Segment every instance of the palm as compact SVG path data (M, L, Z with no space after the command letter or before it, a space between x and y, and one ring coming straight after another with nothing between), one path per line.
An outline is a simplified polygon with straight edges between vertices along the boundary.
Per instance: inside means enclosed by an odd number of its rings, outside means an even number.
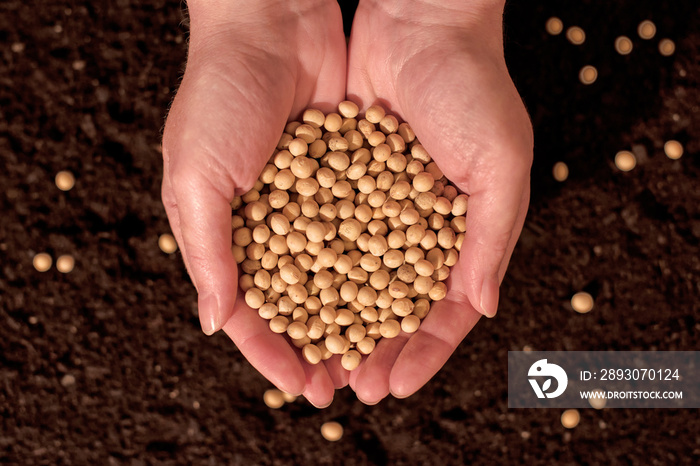
M222 327L250 362L275 385L290 393L303 393L313 404L326 405L332 398L335 378L332 364L330 375L323 365L311 366L301 360L297 352L282 336L271 333L266 322L237 295L237 268L231 253L230 203L233 197L249 190L272 153L286 121L308 106L324 107L343 99L345 92L345 45L340 24L340 12L336 8L321 8L302 15L280 11L268 12L268 16L239 29L234 23L197 26L194 16L187 70L167 120L163 145L164 162L163 199L173 231L181 248L184 260L199 294L200 319L208 334Z
M453 267L447 298L434 306L417 333L381 342L363 366L351 375L350 382L360 398L368 402L376 402L391 392L398 396L407 396L416 391L435 374L478 320L480 307L495 310L498 284L502 278L525 217L529 195L528 176L532 145L530 124L519 97L507 73L497 41L490 43L477 33L475 41L466 33L455 33L455 28L427 25L423 30L413 22L406 24L377 7L361 7L356 12L349 52L348 95L357 97L365 107L379 101L410 123L419 139L443 171L461 191L471 194L466 237L459 262Z

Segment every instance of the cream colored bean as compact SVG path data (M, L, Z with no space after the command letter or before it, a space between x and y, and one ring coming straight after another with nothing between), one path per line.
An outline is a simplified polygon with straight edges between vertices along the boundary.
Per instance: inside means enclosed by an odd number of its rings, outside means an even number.
M341 335L335 334L331 334L326 336L325 341L326 348L333 354L342 354L343 350L345 346L345 339Z
M315 128L318 128L324 125L325 119L325 115L321 111L317 109L309 108L304 111L302 117L303 122L310 125Z
M246 303L249 306L254 309L258 309L264 304L265 300L264 296L262 291L254 287L247 290L245 295L245 299Z
M378 257L371 254L364 254L360 260L359 265L365 272L370 273L378 271L382 266L382 258Z
M333 287L329 287L329 288L321 290L319 297L321 301L324 306L330 305L331 306L336 306L340 299L339 295L338 290Z
M295 302L288 296L282 296L277 302L279 314L285 316L291 316L294 310L297 306Z
M338 104L338 111L343 117L348 118L354 118L358 115L359 111L358 105L351 101L343 101Z
M334 322L342 327L351 325L354 321L354 313L348 309L342 308L337 310L336 318L335 318Z
M415 263L415 270L418 275L425 277L430 277L435 270L435 266L428 260L423 259L419 260Z
M404 260L404 254L399 250L393 249L386 252L383 257L383 263L388 267L393 269L399 267L403 264Z
M415 290L418 294L428 294L433 286L434 282L430 276L417 276L412 285Z
M394 300L391 307L392 312L399 317L403 317L407 316L412 313L414 307L414 303L408 298L400 298Z
M444 252L444 263L443 261L444 266L450 267L454 266L457 262L459 257L459 253L454 249L448 249L448 250Z
M378 314L377 310L373 307L366 307L360 311L360 316L361 320L365 323L369 323L376 322L378 318Z
M429 292L429 297L434 301L438 301L444 299L447 293L446 285L442 282L436 282L434 284Z
M325 332L326 325L323 321L319 315L314 315L309 318L306 324L308 329L307 336L313 340L320 339L323 335L324 330Z
M322 353L320 348L314 344L309 343L305 345L302 349L302 355L305 360L309 363L314 365L319 363L322 359Z
M389 134L397 132L399 125L398 121L395 116L391 115L386 115L378 122L380 130L386 134Z
M291 322L287 327L286 331L289 336L293 339L300 339L306 336L308 330L305 324L300 322Z
M390 280L390 276L388 272L384 270L377 270L370 275L369 279L369 283L375 290L379 291L385 289L389 284Z
M377 340L382 337L381 336L380 329L381 323L379 322L374 322L366 325L367 331L367 336L371 338L376 341Z
M397 275L398 279L407 284L411 283L415 280L417 275L416 271L412 265L408 264L404 264L399 267L397 271Z
M350 160L348 156L343 152L331 152L328 157L327 162L330 168L337 171L343 171L347 169L350 164Z
M294 157L291 154L288 150L281 150L273 156L273 164L280 170L288 169ZM294 138L290 137L290 141Z
M404 332L409 334L414 333L418 330L421 322L419 317L415 315L406 315L401 321L401 330Z
M401 328L400 324L397 320L389 319L381 323L379 327L379 332L382 337L389 339L394 338L400 334Z
M423 249L427 251L432 250L436 247L437 243L437 236L435 232L431 230L427 230L425 235L421 241L420 240L420 245Z
M370 336L365 336L363 339L356 343L356 347L357 351L363 355L369 355L374 349L376 345L376 341Z
M321 308L319 312L319 317L326 325L332 324L335 320L337 316L337 312L334 306L325 305Z
M449 277L450 273L450 269L448 266L444 265L438 269L437 268L433 274L432 274L431 278L436 281L444 281Z
M287 317L280 315L278 315L269 320L269 325L270 329L275 333L282 334L280 333L285 333L289 324L289 321Z
M374 306L376 302L377 298L377 294L376 290L369 286L364 286L360 288L357 294L357 301L365 307Z
M343 368L349 371L355 370L359 365L363 356L356 350L349 350L342 356L341 360L341 364Z
M263 318L269 320L278 315L278 308L276 304L270 303L264 303L258 310L259 315Z
M256 272L254 276L254 283L257 288L263 291L267 290L271 285L271 275L267 270L261 269Z

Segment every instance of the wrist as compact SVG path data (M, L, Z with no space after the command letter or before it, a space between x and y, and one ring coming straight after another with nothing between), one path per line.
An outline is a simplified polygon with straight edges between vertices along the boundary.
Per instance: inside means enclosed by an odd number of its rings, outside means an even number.
M336 4L335 0L187 0L187 7L191 21L204 21L210 24L222 23L229 24L233 22L246 23L251 22L255 23L274 18L281 18L287 15L302 15L308 12L322 8L330 3Z
M414 0L360 0L360 6L382 11L396 20L402 20L425 25L466 26L482 24L496 21L500 24L506 0L426 0L418 2Z

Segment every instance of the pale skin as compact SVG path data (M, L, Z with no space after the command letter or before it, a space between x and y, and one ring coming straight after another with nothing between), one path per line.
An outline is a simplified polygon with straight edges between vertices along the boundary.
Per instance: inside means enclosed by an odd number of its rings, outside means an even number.
M186 73L168 117L163 142L164 165L163 202L186 265L199 294L199 312L203 330L209 335L222 328L256 369L284 392L304 395L314 406L325 407L332 401L334 390L350 384L361 401L372 405L390 394L403 398L417 391L440 369L482 315L494 316L498 303L498 289L524 221L529 200L529 171L532 160L532 134L529 119L505 66L502 39L502 1L360 1L348 49L343 35L340 9L334 0L264 1L190 0L191 35ZM416 333L380 340L375 349L352 373L341 368L339 355L319 365L309 365L283 336L270 332L267 322L246 305L236 288L237 268L231 253L230 200L250 189L274 148L287 120L297 118L306 106L329 112L347 96L364 108L379 103L410 124L434 160L460 190L470 195L466 237L458 263L453 267L446 298L435 305Z

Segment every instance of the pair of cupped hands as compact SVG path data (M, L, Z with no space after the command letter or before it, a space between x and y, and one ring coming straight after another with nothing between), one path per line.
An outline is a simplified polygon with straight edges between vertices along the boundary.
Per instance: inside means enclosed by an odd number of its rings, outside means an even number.
M268 380L285 392L306 397L315 407L330 405L335 391L349 384L363 403L376 404L390 393L399 398L408 397L425 384L443 365L480 318L496 314L500 284L523 225L529 200L529 174L532 161L532 132L528 115L507 71L503 53L502 26L503 1L477 0L361 0L355 15L349 42L344 37L341 12L336 0L189 0L190 40L185 74L168 116L163 139L164 173L162 196L170 224L197 292L201 329L209 335L223 328L251 364ZM409 124L436 163L458 189L470 195L465 238L458 262L452 269L446 298L434 304L417 332L379 341L375 350L351 373L342 368L338 355L316 365L308 364L282 335L272 333L266 321L247 305L237 287L239 271L232 255L231 200L250 190L273 152L288 120L298 118L305 108L314 107L328 113L347 97L365 108L378 103Z

